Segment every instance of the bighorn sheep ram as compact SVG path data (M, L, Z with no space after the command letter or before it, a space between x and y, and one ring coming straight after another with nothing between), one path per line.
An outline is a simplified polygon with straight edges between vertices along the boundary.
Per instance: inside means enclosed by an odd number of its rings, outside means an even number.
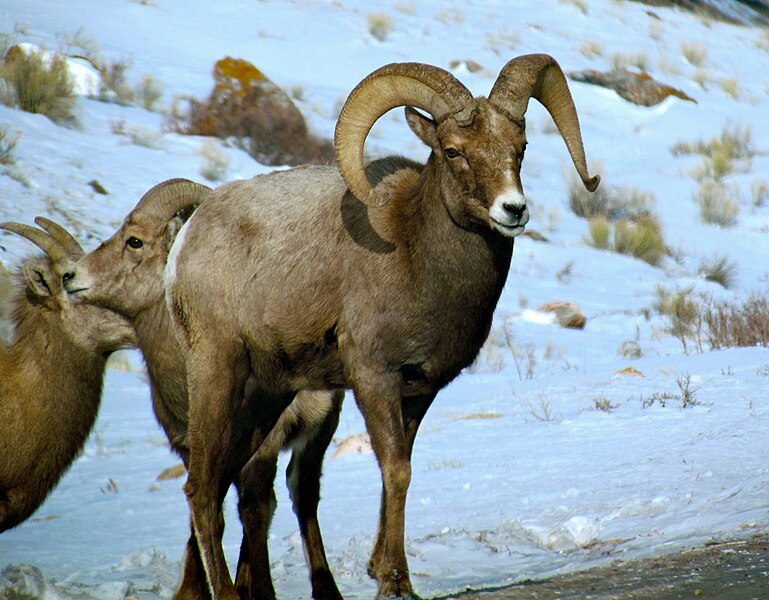
M378 531L368 569L378 581L378 598L414 597L404 547L405 500L411 477L410 458L418 426L438 391L475 358L489 331L494 310L506 280L513 249L513 238L523 232L529 217L519 175L526 141L524 115L531 96L540 101L552 115L586 188L594 190L600 179L588 175L576 110L560 67L549 55L529 55L513 59L503 68L488 98L476 98L448 72L432 66L410 63L387 65L369 75L350 93L337 123L335 143L339 166L294 168L224 185L213 191L176 237L166 268L166 295L184 345L189 389L189 470L185 489L205 569L216 600L237 600L221 544L220 509L226 490L269 433L298 390L353 389L382 472L383 491ZM362 147L371 127L382 114L396 106L406 106L406 119L414 134L433 150L425 166L399 158L384 159L364 168ZM246 385L254 392L243 402ZM73 279L67 289L78 291Z
M181 360L182 346L176 338L174 325L165 301L163 274L169 249L185 217L211 193L210 188L184 179L173 179L157 185L146 193L113 236L80 260L64 278L68 287L80 301L106 307L125 316L134 325L138 346L143 354L149 373L154 411L174 449L188 464L187 427L188 396L185 363ZM341 389L334 392L306 391L299 393L251 462L242 469L235 482L239 493L239 511L244 530L236 584L243 597L274 599L275 594L270 575L267 539L275 504L273 488L278 454L282 448L295 448L287 471L289 487L310 567L314 599L341 599L327 562L317 518L322 460L337 426L344 394ZM207 597L207 585L193 531L189 539L181 581L176 599Z
M40 217L36 222L44 229L13 223L0 223L0 228L14 232L33 242L46 253L48 257L30 258L23 263L18 276L19 287L12 301L10 316L15 330L9 347L0 342L0 532L16 526L31 516L55 486L81 450L96 420L107 358L112 351L134 346L133 330L126 320L108 310L74 303L62 289L61 278L68 265L84 254L76 240L58 225Z

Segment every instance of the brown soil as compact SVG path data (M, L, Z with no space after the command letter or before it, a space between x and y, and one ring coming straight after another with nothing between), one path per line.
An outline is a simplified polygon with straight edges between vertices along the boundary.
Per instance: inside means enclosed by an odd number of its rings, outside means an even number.
M694 599L727 600L769 599L769 532L744 540L711 544L667 556L629 561L617 561L608 566L539 581L531 581L493 590L471 591L437 600L507 600L580 599L603 600L615 599L652 600Z

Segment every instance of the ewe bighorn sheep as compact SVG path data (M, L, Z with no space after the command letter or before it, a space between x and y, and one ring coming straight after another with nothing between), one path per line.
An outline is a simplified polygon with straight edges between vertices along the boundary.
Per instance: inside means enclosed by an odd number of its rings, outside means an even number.
M105 309L74 303L62 289L61 278L68 265L84 254L76 240L56 223L40 218L35 221L44 229L13 223L0 223L0 228L14 232L33 242L46 253L47 257L27 259L20 268L18 289L12 301L10 316L14 327L14 336L9 347L0 342L0 532L10 529L30 517L43 502L81 450L96 420L107 358L112 351L134 346L133 329L125 319Z
M210 585L217 600L236 600L221 544L222 527L217 517L226 490L298 390L352 388L382 472L383 493L378 532L368 569L378 581L378 597L414 597L404 547L405 500L411 476L410 458L417 429L436 393L472 362L488 334L494 310L507 277L515 236L522 233L529 217L519 173L526 143L524 115L530 98L538 99L552 115L585 187L594 191L600 180L588 174L576 110L561 69L550 55L529 55L512 59L502 70L488 98L476 98L448 72L432 66L412 63L386 65L365 78L349 95L337 124L335 142L339 167L299 167L217 187L187 223L170 253L166 274L167 297L185 344L190 398L189 427L190 468L185 488ZM367 170L362 162L364 141L376 119L395 106L406 106L406 119L412 130L432 151L425 166L395 158L381 160ZM248 378L254 380L255 394L247 404L241 401ZM410 107L426 110L431 119Z
M207 187L181 178L161 183L147 192L114 235L80 260L64 278L68 289L81 301L112 309L129 319L136 331L137 344L144 356L150 378L154 411L173 447L188 465L187 428L188 397L185 364L181 359L182 347L176 337L172 319L165 302L163 274L169 249L183 220L177 215L202 203L212 191ZM317 518L322 460L337 425L344 393L340 390L332 393L306 391L299 394L254 458L240 473L235 481L239 494L239 510L244 532L236 584L245 598L275 598L270 572L267 544L268 532L276 501L273 490L277 458L281 448L293 447L294 451L288 470L289 487L311 570L313 598L341 599L327 562ZM188 542L181 583L175 598L206 597L208 589L193 531Z

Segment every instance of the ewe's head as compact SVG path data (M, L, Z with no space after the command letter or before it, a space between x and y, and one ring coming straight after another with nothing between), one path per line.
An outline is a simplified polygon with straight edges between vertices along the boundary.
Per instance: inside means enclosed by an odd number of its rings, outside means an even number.
M70 295L81 301L113 309L127 316L132 317L163 299L163 273L170 248L186 217L212 191L208 187L183 179L172 179L159 184L146 193L115 234L90 253L79 260L64 277L64 285Z
M393 107L406 106L407 122L416 135L432 149L431 163L437 171L437 182L448 209L456 221L464 226L487 226L511 238L522 233L529 217L520 176L520 171L526 145L524 117L530 98L536 98L549 111L564 139L577 171L588 189L593 191L599 183L598 175L591 178L588 174L577 114L563 73L553 58L546 55L528 55L513 59L502 70L488 98L476 98L448 72L433 66L414 63L404 63L387 65L369 75L351 93L338 120L335 139L339 168L350 190L360 199L370 205L381 206L389 200L372 187L366 177L363 165L363 146L369 131L378 118ZM428 118L410 107L416 107L428 113Z
M17 323L24 323L27 312L36 310L42 318L49 320L71 343L87 352L107 353L123 348L135 347L134 329L122 316L102 308L72 302L62 285L62 276L84 253L77 241L59 225L39 216L35 221L42 229L16 223L1 223L0 228L13 232L36 244L47 256L27 259L23 264L20 275L22 279L19 292L25 299L15 302L13 320ZM26 335L33 332L17 331L17 335ZM40 320L35 320L36 326L40 327Z

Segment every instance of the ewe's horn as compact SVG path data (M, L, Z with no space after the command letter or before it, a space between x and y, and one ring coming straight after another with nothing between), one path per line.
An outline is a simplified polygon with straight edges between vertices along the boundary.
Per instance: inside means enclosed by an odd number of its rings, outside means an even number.
M54 263L63 263L71 260L70 256L62 245L52 236L46 232L31 226L12 222L0 223L0 228L17 234L32 242L36 245L51 258Z
M393 63L376 70L366 77L352 90L343 107L335 131L335 150L340 171L351 192L367 205L382 206L390 199L376 193L366 177L363 156L365 139L374 123L386 112L398 106L414 106L428 113L438 122L452 116L462 124L469 124L473 119L475 101L469 90L450 73L437 67L419 63Z
M530 98L536 98L550 113L566 144L574 164L586 188L593 192L600 182L600 176L589 177L577 113L564 75L560 67L553 57L543 54L532 54L518 57L509 61L501 71L489 96L491 102L511 113L515 119L523 120Z
M67 251L71 260L75 261L83 256L85 252L77 240L63 227L57 223L41 216L35 217L35 223L42 228Z
M145 193L137 205L135 211L143 210L154 216L168 220L181 210L191 205L199 205L213 191L209 187L186 179L174 178L158 184Z

